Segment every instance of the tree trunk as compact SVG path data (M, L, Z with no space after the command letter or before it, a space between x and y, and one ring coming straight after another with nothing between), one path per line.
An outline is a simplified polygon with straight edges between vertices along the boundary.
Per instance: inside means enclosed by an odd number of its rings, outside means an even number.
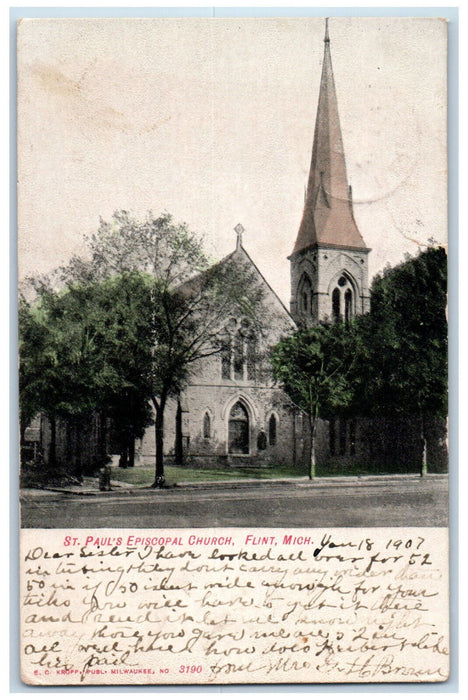
M155 441L156 445L155 468L155 480L151 487L155 488L157 487L162 488L165 482L164 469L164 411L166 402L166 398L163 394L160 398L159 405L153 398L153 402L156 411L155 426Z
M310 439L310 445L309 468L309 479L311 480L315 478L316 472L316 456L315 445L316 439L317 417L309 415Z
M130 468L134 467L135 461L135 439L132 434L129 439L128 446L128 467Z
M96 418L97 424L97 436L96 457L97 467L99 468L105 465L107 456L107 448L106 444L107 436L107 420L104 411L100 411Z
M425 425L424 416L425 415L421 414L421 426L420 430L421 430L420 434L422 450L420 470L420 476L423 477L427 475L427 440L425 430Z
M21 414L20 415L20 445L23 446L25 442L25 433L28 426L27 422Z
M293 466L295 467L297 463L297 453L296 438L296 419L297 415L295 407L292 412L292 419L293 423L292 428L292 434L293 456Z
M65 452L66 468L69 473L73 474L75 466L75 451L74 436L72 422L72 418L68 417L65 424Z
M176 425L175 448L175 464L182 465L184 461L183 447L182 430L182 411L180 401L178 401L176 416Z
M56 454L56 415L51 415L53 416L49 416L50 424L50 441L48 459L48 465L49 469L55 470L57 465Z
M75 449L74 450L75 455L74 466L74 474L81 484L83 480L84 463L86 465L89 458L89 454L86 449L86 443L89 441L90 437L88 432L89 424L87 419L82 416L73 418L73 428Z

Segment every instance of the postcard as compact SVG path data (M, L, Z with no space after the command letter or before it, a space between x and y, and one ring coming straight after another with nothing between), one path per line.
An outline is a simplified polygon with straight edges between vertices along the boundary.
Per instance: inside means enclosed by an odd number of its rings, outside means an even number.
M447 27L444 19L391 17L255 18L92 18L22 19L18 24L18 158L19 372L21 456L20 602L22 682L35 686L445 682L450 675L447 393Z

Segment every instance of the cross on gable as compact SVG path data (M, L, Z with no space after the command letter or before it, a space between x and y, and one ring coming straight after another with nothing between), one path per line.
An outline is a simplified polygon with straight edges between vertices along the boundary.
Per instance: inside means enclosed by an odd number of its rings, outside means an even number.
M237 241L236 248L238 249L243 246L242 245L242 235L245 230L241 223L238 223L234 228L235 233L236 231L237 237Z

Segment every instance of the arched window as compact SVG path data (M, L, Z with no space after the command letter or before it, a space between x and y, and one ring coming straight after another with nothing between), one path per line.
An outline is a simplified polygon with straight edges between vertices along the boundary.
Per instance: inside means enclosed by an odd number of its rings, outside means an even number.
M238 381L251 380L255 381L256 375L257 347L255 335L250 323L247 319L241 319L239 322L234 319L230 319L229 324L226 325L224 334L221 340L221 379L233 379Z
M272 414L269 420L268 427L269 445L272 446L276 445L277 437L277 422L276 418L274 414Z
M348 288L345 293L345 321L348 325L353 315L352 302L352 292L350 288Z
M308 275L304 273L301 278L299 283L298 290L299 311L304 314L311 315L312 313L312 284Z
M205 412L203 419L203 438L206 439L210 439L211 437L211 420L210 416L208 412Z
M250 380L255 381L256 377L256 354L257 356L256 340L254 336L250 335L247 340L247 379Z
M249 433L250 429L248 412L241 401L237 401L233 406L230 412L228 430L228 450L229 454L249 454Z
M334 322L339 322L341 313L340 306L340 291L337 287L333 290L332 297L332 314Z
M234 340L234 358L233 362L234 368L234 379L238 380L242 380L244 377L244 338L242 334L238 332Z
M335 323L342 319L348 324L354 316L354 302L355 294L353 285L349 277L346 273L342 273L338 279L337 284L332 293L332 318Z

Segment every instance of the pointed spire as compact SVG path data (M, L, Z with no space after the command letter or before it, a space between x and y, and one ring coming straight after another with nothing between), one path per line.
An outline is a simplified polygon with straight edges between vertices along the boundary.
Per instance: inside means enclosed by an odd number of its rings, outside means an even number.
M331 59L328 20L326 18L324 44L324 54L310 170L303 216L293 253L317 244L325 244L341 247L350 247L365 248L365 243L357 228L350 205L345 159Z

